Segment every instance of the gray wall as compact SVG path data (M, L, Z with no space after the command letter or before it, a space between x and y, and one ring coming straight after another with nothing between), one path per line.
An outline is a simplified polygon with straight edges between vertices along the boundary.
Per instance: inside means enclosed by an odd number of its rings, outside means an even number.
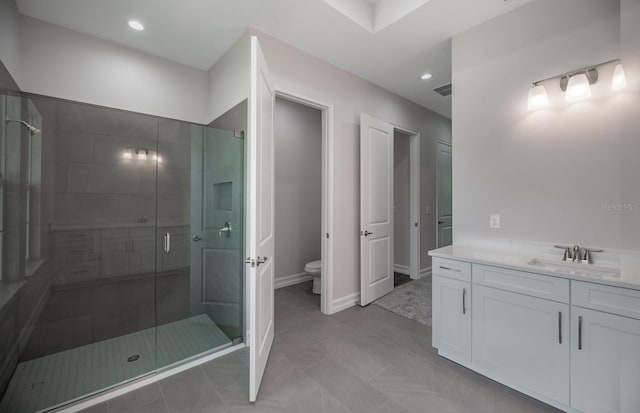
M22 78L20 56L19 23L19 14L14 0L0 0L0 59L10 74L11 83L21 85ZM1 80L8 79L3 72ZM4 84L0 84L1 88L6 90Z
M467 244L482 240L523 240L549 243L576 243L607 248L624 248L629 244L621 242L624 229L622 218L626 217L637 227L640 216L638 212L612 212L603 210L602 205L640 201L637 184L638 168L638 139L630 125L624 125L620 115L634 101L633 113L625 121L637 125L637 88L620 93L610 92L612 65L600 69L601 80L593 87L593 97L585 102L574 104L566 103L557 79L545 83L552 103L550 109L534 112L527 111L527 95L531 82L620 57L620 2L608 0L568 0L560 2L537 1L453 38L453 174L454 244ZM628 20L626 45L637 60L637 19L638 1L625 1L628 9L635 9L635 18L624 17ZM501 213L502 229L489 230L488 219L491 213ZM638 67L626 59L623 55L630 83L639 76Z
M396 265L408 267L410 263L410 236L409 232L410 206L409 202L410 190L409 180L410 178L410 168L409 147L410 141L409 137L396 131L394 134L394 264Z
M311 261L320 259L321 255L322 145L322 115L320 111L277 97L274 116L275 153L275 254L275 277L279 278L304 273L304 265Z

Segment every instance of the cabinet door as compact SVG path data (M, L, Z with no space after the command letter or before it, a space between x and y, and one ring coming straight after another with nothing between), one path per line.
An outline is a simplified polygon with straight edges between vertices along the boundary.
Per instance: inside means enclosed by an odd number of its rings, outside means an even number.
M473 364L484 374L518 389L539 396L545 397L569 405L570 349L568 332L569 314L569 305L473 284Z
M149 272L153 272L155 269L155 247L156 243L155 234L156 232L154 228L131 228L130 234L129 274L137 274Z
M571 404L575 409L588 413L640 413L640 321L596 311L572 307L572 351Z
M452 360L460 362L471 362L471 356L471 288L469 283L438 276L433 276L433 310L432 314L433 322L433 345L438 348L439 354Z
M128 273L129 239L129 228L120 228L118 229L106 229L101 231L100 275L104 277L110 277L124 275Z

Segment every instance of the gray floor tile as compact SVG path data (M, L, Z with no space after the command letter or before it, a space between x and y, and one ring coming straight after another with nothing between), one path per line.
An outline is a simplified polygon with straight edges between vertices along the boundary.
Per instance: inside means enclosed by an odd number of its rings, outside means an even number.
M313 391L301 397L296 401L286 406L286 413L352 413L349 409L332 396L325 390L320 387L316 387Z
M114 399L108 401L107 405L109 413L116 413L132 411L136 409L147 405L153 402L163 399L160 387L157 382L125 394Z
M279 352L296 364L301 368L305 368L313 365L326 358L326 354L318 344L313 340L306 337L301 333L295 332L288 332L275 337L274 344L275 351Z
M330 359L326 359L304 371L317 382L334 397L347 407L354 413L370 413L383 404L386 400L385 396L372 386L336 362Z
M225 407L229 413L243 412L247 411L254 412L280 412L284 411L284 407L276 397L269 391L263 388L259 391L258 399L254 405L248 402L249 392L248 376L245 380L226 386L219 388L218 393L223 402Z
M108 411L107 402L103 402L103 403L98 404L88 408L81 411L81 413L107 413Z
M132 413L168 413L168 411L164 400L160 399L145 405L137 408L130 411ZM184 410L185 412L188 410Z
M370 383L387 397L410 412L456 413L461 413L465 412L455 402L444 399L417 380L406 375L400 371L394 368L389 368L374 378ZM479 410L468 410L475 413Z
M367 351L367 347L362 346L357 343L352 341L349 337L331 337L321 343L326 353L334 360L340 363L340 364L365 381L369 380L387 368L390 365L382 359Z
M203 370L215 387L220 387L241 381L249 374L248 368L238 354L233 353L214 360L213 360L202 365Z
M201 368L194 368L170 377L161 381L160 385L167 406L170 413L222 412L224 412L225 408L213 385L206 376Z
M284 406L295 402L298 398L303 397L319 387L317 383L313 380L297 366L282 356L274 355L280 361L271 366L277 366L277 369L271 368L269 372L265 372L265 379L262 385L264 389L272 393Z

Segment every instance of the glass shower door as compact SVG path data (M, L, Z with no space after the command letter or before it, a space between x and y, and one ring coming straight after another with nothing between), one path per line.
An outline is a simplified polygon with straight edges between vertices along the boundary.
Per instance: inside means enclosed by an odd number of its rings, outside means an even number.
M243 269L242 260L243 246L244 140L234 136L234 132L169 121L160 124L158 176L158 236L162 238L163 248L158 262L157 291L158 324L157 331L157 368L165 368L202 354L216 351L231 345L235 339L242 337L243 313Z

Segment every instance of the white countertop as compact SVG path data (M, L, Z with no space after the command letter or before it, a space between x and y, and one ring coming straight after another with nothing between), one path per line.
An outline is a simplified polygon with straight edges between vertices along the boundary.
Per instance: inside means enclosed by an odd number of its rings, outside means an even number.
M619 275L600 276L592 274L572 274L565 272L551 270L547 268L529 264L534 259L542 259L546 261L557 260L558 265L568 265L561 260L561 252L556 256L489 249L478 247L453 245L429 251L430 256L463 261L480 264L497 266L517 270L537 273L580 281L591 282L627 288L640 289L640 261L637 256L620 256L620 266L615 268L610 266L602 267L595 265L591 266L586 264L573 264L579 273L583 269L587 271L591 268L596 269L604 269L619 272Z

